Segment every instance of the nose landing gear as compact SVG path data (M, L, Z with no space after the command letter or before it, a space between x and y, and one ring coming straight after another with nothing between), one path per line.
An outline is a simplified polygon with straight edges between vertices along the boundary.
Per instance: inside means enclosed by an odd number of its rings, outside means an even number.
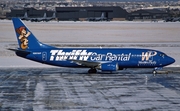
M154 77L157 73L157 70L162 70L162 67L155 67L153 71L153 75Z
M153 76L156 76L157 72L156 70L153 70Z

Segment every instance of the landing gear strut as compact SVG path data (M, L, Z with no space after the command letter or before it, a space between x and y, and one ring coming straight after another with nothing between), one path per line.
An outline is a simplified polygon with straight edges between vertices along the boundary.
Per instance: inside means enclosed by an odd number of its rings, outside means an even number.
M88 70L88 72L89 74L93 73L97 73L97 70L94 68L92 68Z
M153 72L154 77L157 73L157 70L162 70L162 67L155 67L153 71Z
M157 73L157 71L155 70L153 70L153 75L154 77Z

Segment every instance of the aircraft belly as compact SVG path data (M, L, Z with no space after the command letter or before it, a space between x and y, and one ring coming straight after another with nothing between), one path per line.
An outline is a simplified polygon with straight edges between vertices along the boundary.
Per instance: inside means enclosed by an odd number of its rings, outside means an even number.
M137 66L137 61L130 61L122 62L122 61L118 63L119 66L124 67L132 67Z
M70 61L52 61L54 62L50 61L45 63L48 64L62 67L85 67L80 65L79 65Z

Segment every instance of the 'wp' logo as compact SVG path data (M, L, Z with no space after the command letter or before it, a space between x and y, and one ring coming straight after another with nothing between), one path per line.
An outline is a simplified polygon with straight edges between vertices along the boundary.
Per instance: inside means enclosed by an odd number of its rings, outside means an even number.
M155 51L150 51L146 52L142 52L142 61L146 61L154 59L153 58L153 56L157 55L157 52Z

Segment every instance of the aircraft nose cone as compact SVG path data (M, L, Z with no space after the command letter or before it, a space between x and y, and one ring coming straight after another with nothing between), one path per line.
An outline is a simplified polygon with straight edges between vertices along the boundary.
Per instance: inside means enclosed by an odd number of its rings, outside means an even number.
M168 58L168 63L171 64L175 62L175 59L171 57Z

